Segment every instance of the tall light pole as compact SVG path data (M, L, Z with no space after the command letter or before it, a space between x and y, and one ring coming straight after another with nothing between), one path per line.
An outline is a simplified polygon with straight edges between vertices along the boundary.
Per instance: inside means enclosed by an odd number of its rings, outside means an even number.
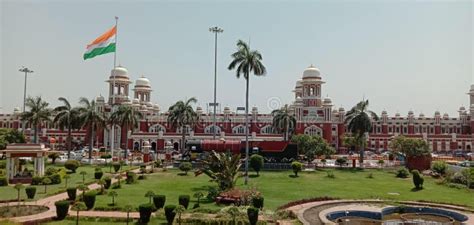
M27 79L28 73L32 73L35 71L30 70L27 68L23 66L21 67L23 68L19 69L20 72L24 72L25 79L24 80L24 94L23 109L23 113L25 113L26 109L26 95L27 83ZM22 133L24 133L26 123L24 122L23 121L22 128Z
M213 139L217 138L216 137L216 101L217 83L217 34L223 32L223 29L220 28L216 26L214 27L209 28L209 31L215 34L215 57L214 76L214 93L213 112Z

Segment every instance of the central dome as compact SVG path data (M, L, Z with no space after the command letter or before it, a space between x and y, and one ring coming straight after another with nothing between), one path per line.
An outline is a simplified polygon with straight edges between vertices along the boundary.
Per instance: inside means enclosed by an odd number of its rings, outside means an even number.
M320 70L312 65L309 66L309 67L304 70L303 74L303 78L320 78Z

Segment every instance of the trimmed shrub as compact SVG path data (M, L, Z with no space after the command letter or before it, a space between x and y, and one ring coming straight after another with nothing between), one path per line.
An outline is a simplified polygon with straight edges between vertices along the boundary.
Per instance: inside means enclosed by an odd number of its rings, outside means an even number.
M65 168L72 171L74 173L75 173L77 169L80 165L79 161L75 160L67 160L64 165Z
M256 196L252 198L252 206L259 209L262 209L264 205L264 197L262 196Z
M39 176L33 176L32 178L31 185L41 185L42 183L43 177Z
M0 160L0 169L6 169L6 161L4 160Z
M56 217L58 220L62 220L68 215L69 207L69 201L57 201L59 202L55 202L56 210Z
M2 176L1 178L0 176L0 186L7 186L8 185L8 181L7 177Z
M166 219L168 223L168 225L172 225L175 217L176 215L175 211L176 205L168 205L164 207L164 208Z
M73 187L69 187L71 188L67 188L68 199L72 201L75 201L77 194L77 188Z
M89 192L88 192L84 194L84 198L83 200L87 208L88 209L92 209L94 206L96 198L97 193L95 192L97 191L91 191Z
M139 223L142 224L147 224L150 220L151 214L153 210L153 205L148 203L144 204L139 205L139 216L140 214Z
M165 204L166 200L166 196L164 195L155 195L153 198L153 202L156 208L159 209L163 208Z
M189 162L183 162L179 165L179 169L185 173L186 176L188 172L188 171L192 170L192 164Z
M190 195L180 195L178 201L179 201L179 205L181 205L185 207L187 209L189 205L190 199Z
M247 214L249 221L251 225L256 225L258 221L258 220L259 209L258 208L250 207L247 210Z
M129 184L135 183L137 179L137 175L133 172L127 172L126 175L126 183Z
M259 172L264 165L264 159L261 155L255 154L250 157L250 165L253 170L259 175Z
M103 170L99 168L96 168L94 173L94 177L96 180L100 180L104 174L105 173L101 171Z
M103 180L105 181L104 187L105 189L109 189L111 186L111 181L112 181L111 177L107 177L109 176L105 177Z
M44 174L47 176L50 176L59 172L59 168L53 167L48 167L45 172Z
M415 186L416 189L422 189L423 187L424 179L421 175L418 170L413 170L412 172L413 178L413 182Z
M409 176L409 171L405 168L399 168L401 169L397 170L396 175L396 177L401 178L408 178Z
M51 184L60 184L62 182L61 175L58 173L56 173L47 177L51 180Z
M447 163L446 163L443 161L436 161L432 164L431 168L433 171L441 175L445 175L447 171L448 167Z
M36 191L36 187L30 186L29 186L25 188L25 191L28 199L34 199Z
M347 164L347 158L341 157L340 157L336 159L335 164L339 165L341 167L346 164Z
M113 163L112 165L114 169L115 173L116 173L120 170L121 166L121 164L119 163Z
M302 163L295 161L291 163L291 166L294 173L296 177L298 176L298 172L302 171L303 165Z

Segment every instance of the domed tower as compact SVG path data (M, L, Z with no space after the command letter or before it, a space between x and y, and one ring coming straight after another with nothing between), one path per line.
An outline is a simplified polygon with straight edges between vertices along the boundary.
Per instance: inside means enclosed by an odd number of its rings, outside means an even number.
M109 82L109 99L108 101L110 105L115 104L120 104L125 101L129 94L129 85L131 82L128 75L128 70L122 66L118 66L113 69L112 68L111 74L109 78L110 79L105 82Z
M150 102L151 99L150 96L152 90L151 88L151 84L149 80L143 76L142 76L136 80L135 83L134 90L133 88L134 94L134 98L139 99L139 101L141 105L145 105Z
M298 97L302 97L303 92L302 81L303 80L298 80L296 83L294 91L295 95L295 100Z
M321 99L321 86L326 82L322 82L319 69L315 67L311 64L309 67L304 70L302 80L301 82L302 86L302 96L303 102L305 107L321 107L322 104Z

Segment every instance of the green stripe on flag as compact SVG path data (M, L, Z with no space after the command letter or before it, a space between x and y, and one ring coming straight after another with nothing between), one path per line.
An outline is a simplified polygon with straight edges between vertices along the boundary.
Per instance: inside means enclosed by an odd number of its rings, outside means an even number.
M114 43L110 43L108 46L100 48L96 48L94 49L90 52L84 54L83 59L85 60L96 57L96 56L105 54L113 52L115 52L116 48L116 44Z

